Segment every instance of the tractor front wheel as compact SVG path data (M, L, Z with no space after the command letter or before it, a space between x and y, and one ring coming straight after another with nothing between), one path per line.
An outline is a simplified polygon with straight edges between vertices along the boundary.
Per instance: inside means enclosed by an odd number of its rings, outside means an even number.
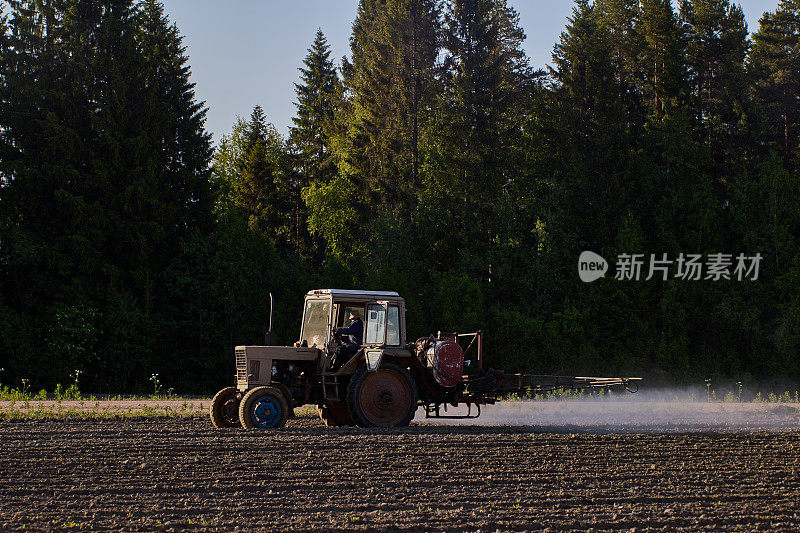
M394 363L384 363L378 370L372 371L361 369L353 377L348 388L348 400L349 410L358 426L363 427L404 427L408 425L414 416L417 406L417 388L414 381L406 369Z
M288 417L289 409L286 399L280 390L269 386L263 386L250 390L243 398L239 407L239 418L243 426L250 429L270 429L283 427L286 423Z
M216 428L223 428L240 427L239 411L240 397L239 392L236 387L228 387L218 392L213 398L209 410L212 423Z

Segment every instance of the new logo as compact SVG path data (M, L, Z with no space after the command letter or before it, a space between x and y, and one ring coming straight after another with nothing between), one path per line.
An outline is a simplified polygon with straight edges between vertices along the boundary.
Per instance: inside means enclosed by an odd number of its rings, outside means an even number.
M590 251L585 251L580 254L578 264L578 271L580 279L584 282L589 283L594 281L604 276L608 270L608 263L602 256Z

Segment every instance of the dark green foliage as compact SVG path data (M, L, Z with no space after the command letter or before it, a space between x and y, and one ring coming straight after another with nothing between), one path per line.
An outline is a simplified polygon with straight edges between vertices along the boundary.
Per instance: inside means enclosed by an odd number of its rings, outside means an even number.
M621 89L627 92L632 88L631 83L637 74L638 56L643 45L640 31L639 22L644 15L640 16L639 0L597 0L596 6L601 22L609 31L612 49L612 59L617 75L617 79ZM647 0L645 0L642 10L646 9Z
M798 136L800 132L800 3L785 0L763 17L751 44L741 9L727 0L666 0L579 0L554 50L548 73L529 69L518 17L506 0L361 0L340 82L325 36L319 30L300 69L294 126L285 141L258 106L222 138L213 156L203 125L205 108L195 99L180 35L156 0L81 0L10 2L0 21L0 364L4 383L29 378L35 388L51 388L79 368L87 390L146 391L151 373L159 373L165 387L209 393L231 381L234 345L260 343L267 325L269 291L275 294L278 343L289 344L297 337L303 293L318 286L397 290L407 299L409 339L439 331L485 331L489 366L546 373L642 374L652 383L800 378L800 181ZM763 255L758 281L614 281L617 255L717 253ZM588 285L579 280L575 263L583 250L593 250L612 262L607 278Z
M79 366L87 372L87 386L130 389L132 383L141 386L160 361L170 360L171 336L179 338L189 332L170 328L165 309L172 296L168 291L175 259L193 231L210 232L212 221L207 169L211 154L210 139L203 129L205 110L195 99L181 37L165 18L160 3L121 0L110 2L12 2L10 23L14 31L6 33L2 55L3 101L0 117L3 127L2 176L3 229L3 303L15 317L8 332L10 364L17 376L26 376L52 386Z

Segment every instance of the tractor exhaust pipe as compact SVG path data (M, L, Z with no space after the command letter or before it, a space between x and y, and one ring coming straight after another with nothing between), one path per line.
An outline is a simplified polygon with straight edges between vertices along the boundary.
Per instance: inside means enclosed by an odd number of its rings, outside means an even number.
M265 336L265 346L274 346L276 342L276 337L275 333L273 329L273 323L274 301L273 295L270 291L269 295L270 297L270 308L269 329Z

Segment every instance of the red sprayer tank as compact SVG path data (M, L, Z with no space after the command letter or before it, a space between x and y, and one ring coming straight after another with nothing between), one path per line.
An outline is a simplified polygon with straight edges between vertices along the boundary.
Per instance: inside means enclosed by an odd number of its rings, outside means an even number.
M464 359L464 353L460 346L455 342L448 339L435 341L427 350L427 354L428 364L432 367L434 378L439 385L449 388L457 385L462 379Z

